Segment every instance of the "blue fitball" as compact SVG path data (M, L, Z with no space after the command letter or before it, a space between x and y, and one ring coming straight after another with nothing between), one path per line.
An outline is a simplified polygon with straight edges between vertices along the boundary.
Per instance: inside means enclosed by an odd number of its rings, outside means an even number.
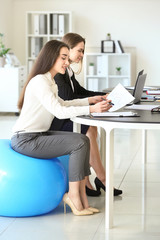
M10 144L10 140L6 139L0 139L0 216L19 217L23 217L39 215L44 214L51 211L58 206L61 201L63 196L66 191L67 185L67 177L64 168L60 162L57 158L49 159L42 159L29 157L18 153L12 149Z

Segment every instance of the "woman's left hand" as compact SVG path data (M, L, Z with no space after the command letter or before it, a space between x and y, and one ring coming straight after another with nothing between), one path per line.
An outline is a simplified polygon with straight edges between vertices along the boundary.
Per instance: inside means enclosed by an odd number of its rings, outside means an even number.
M95 104L104 100L106 100L107 96L107 93L106 95L98 96L89 97L88 100L89 100L89 104Z

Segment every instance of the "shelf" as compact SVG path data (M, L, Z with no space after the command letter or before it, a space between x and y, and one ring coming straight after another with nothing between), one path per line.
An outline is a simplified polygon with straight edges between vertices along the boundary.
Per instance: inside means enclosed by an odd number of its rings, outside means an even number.
M106 75L86 75L87 78L106 78Z
M31 69L33 64L41 49L46 43L47 42L54 39L55 40L61 40L64 35L68 32L72 32L72 13L68 11L29 11L31 12L27 12L26 17L26 39L26 58L27 72L30 72Z
M87 89L97 91L102 91L107 88L114 87L119 83L120 83L125 86L131 84L131 57L129 53L121 53L123 54L117 53L85 53L84 58L84 85ZM122 70L121 75L117 75L116 72L116 68L121 66ZM92 66L92 72L95 74L89 74L90 70L91 70L90 66Z
M126 75L109 75L108 78L130 78L130 76Z

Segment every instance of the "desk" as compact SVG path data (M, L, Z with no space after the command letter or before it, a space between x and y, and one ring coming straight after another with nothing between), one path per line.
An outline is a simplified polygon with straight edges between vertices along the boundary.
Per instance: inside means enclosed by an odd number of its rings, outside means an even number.
M106 134L106 139L105 143L106 149L106 160L105 158L106 164L106 191L105 195L106 199L105 206L105 214L106 228L112 228L113 224L113 162L114 158L113 154L114 146L114 129L138 129L142 130L142 147L143 151L142 152L142 156L143 162L145 162L146 156L146 146L147 136L146 131L149 130L160 130L160 114L158 113L151 113L150 111L138 110L134 111L136 112L141 116L139 117L128 117L100 118L90 118L89 116L77 117L71 119L74 123L74 131L79 131L78 127L79 125L77 124L82 124L94 126L101 127L105 130Z

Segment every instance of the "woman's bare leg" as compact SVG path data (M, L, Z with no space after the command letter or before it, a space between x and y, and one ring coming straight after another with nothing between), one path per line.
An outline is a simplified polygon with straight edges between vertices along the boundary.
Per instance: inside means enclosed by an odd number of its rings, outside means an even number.
M84 209L81 199L80 192L80 187L81 181L77 181L79 182L69 182L69 190L68 195L70 199L73 203L76 208L76 209L80 211Z
M94 170L97 176L104 185L105 185L105 170L102 164L102 163L98 146L97 141L97 127L91 126L90 126L86 134L86 135L90 140L90 164L91 166ZM91 188L91 185L88 178L87 180L86 178L86 186L90 188Z
M81 181L80 182L80 195L81 201L83 205L83 206L86 210L89 206L89 205L86 193L85 187L86 183L85 179Z

